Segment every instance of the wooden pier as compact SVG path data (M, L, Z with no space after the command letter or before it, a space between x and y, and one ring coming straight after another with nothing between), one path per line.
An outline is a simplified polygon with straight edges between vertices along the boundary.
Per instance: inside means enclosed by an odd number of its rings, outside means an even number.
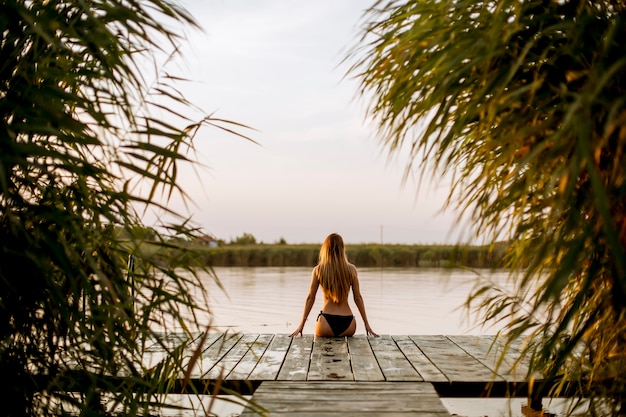
M257 406L269 411L268 415L272 417L313 417L330 416L353 417L402 417L409 416L432 417L450 417L450 413L444 406L431 384L423 382L328 382L321 381L303 382L291 382L271 381L262 383L252 398ZM255 410L245 410L240 417L251 417L259 415Z
M362 335L346 338L316 338L311 335L292 338L284 334L233 334L210 333L196 336L189 346L189 358L202 342L201 353L191 371L189 383L196 392L215 393L220 389L252 395L255 402L278 416L286 415L306 417L332 415L339 410L343 416L360 415L408 416L413 415L437 417L449 414L438 399L442 396L463 397L527 396L528 383L525 379L527 368L517 362L515 347L509 347L507 355L502 357L502 345L494 336L388 335L374 338ZM166 354L168 347L180 344L181 335L170 334L148 346L146 361L155 363ZM257 415L251 411L245 411L243 417Z

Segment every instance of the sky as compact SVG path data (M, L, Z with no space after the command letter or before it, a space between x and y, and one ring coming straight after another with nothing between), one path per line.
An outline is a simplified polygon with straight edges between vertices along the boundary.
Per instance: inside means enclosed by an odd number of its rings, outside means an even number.
M254 129L236 129L254 140L257 144L210 127L201 128L195 140L196 155L203 168L181 170L180 183L193 202L170 201L170 208L192 218L193 223L219 239L229 241L245 233L252 234L259 242L274 243L282 239L289 243L321 243L329 233L339 232L347 243L456 244L460 238L459 228L453 228L455 213L440 211L448 191L443 181L424 181L419 190L415 180L403 181L404 168L408 160L401 155L391 158L381 146L373 126L365 117L366 102L358 97L358 81L345 77L349 65L341 63L361 35L363 12L373 1L187 0L182 3L200 24L202 31L189 31L177 69L190 81L179 87L187 99L215 117L235 121Z

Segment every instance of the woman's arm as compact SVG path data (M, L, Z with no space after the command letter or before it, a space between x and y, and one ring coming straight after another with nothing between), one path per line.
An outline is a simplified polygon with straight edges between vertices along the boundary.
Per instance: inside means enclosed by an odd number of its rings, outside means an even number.
M355 274L353 279L352 288L354 301L357 307L364 322L366 333L369 337L369 335L376 337L379 336L371 328L368 321L365 309L363 298L360 291L360 287L357 273L355 267Z
M314 303L317 291L319 287L319 281L316 274L314 268L312 275L311 283L309 291L305 301L303 315L300 324L296 330L290 335L292 337L298 335L302 336L302 332L306 321Z

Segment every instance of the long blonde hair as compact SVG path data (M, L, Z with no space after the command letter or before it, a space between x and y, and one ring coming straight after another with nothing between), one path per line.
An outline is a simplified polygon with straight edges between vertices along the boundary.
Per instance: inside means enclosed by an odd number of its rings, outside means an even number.
M315 269L316 275L322 287L327 293L333 301L337 303L347 298L356 270L354 266L348 260L345 250L343 239L339 234L331 233L324 241L321 247L319 254L318 264Z

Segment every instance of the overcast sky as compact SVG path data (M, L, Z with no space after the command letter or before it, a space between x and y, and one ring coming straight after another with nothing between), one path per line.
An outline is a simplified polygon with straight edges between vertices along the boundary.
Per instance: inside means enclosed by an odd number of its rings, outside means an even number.
M457 243L459 233L451 232L453 213L439 214L447 190L445 184L424 183L418 196L416 182L401 183L406 160L401 157L391 161L378 144L374 130L365 119L364 102L357 100L357 82L344 78L347 68L340 63L360 35L363 12L371 1L205 0L186 0L184 4L203 28L205 32L189 32L189 43L184 50L184 62L178 66L182 74L193 81L180 87L187 99L214 115L253 127L255 131L241 130L259 143L255 144L210 128L203 128L195 140L199 158L205 167L196 173L186 170L181 173L181 183L195 203L187 208L176 200L170 206L193 218L194 223L220 239L229 240L248 232L267 244L283 238L289 243L319 243L331 232L340 232L348 243L384 242L389 243Z

